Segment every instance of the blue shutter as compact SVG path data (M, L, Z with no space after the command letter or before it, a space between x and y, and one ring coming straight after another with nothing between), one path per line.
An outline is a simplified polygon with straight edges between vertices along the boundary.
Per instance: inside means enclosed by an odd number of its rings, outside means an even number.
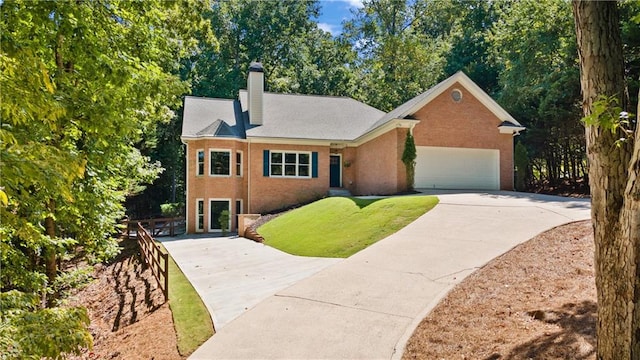
M312 177L314 178L318 178L318 152L312 152Z
M270 173L269 168L270 158L269 160L270 154L269 150L264 150L263 153L263 176L268 177Z

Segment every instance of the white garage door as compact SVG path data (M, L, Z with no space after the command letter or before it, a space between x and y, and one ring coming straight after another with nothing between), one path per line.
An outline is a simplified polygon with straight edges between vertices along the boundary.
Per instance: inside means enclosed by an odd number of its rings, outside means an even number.
M431 147L425 147L417 146L417 152L415 182L415 188L438 189L468 189L499 190L499 151L490 149L478 149Z

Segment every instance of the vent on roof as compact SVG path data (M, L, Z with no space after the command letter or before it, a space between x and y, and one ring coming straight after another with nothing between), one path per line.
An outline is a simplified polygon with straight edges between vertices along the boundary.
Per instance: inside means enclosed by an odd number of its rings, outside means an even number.
M251 62L249 69L247 83L248 105L249 121L251 125L262 125L263 121L263 103L264 81L264 70L261 63L257 62Z

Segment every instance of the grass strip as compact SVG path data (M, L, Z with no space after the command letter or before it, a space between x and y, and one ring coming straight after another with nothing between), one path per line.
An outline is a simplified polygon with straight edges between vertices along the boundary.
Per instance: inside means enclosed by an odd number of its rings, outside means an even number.
M172 312L174 324L177 335L178 352L183 356L187 356L194 352L194 351L214 334L214 329L210 314L195 289L176 264L170 255L169 257L169 304Z
M265 239L265 244L291 254L304 256L345 258L398 231L434 207L440 201L434 196L400 196L384 198L366 198L336 197L326 198L279 216L261 226L258 231Z

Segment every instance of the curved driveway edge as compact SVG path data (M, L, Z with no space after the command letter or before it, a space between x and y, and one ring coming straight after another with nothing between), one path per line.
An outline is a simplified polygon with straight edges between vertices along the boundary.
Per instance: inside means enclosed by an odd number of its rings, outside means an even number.
M160 238L163 244L181 270L191 283L205 304L211 316L216 331L220 331L225 325L273 294L344 259L303 257L291 255L265 245L235 236L227 237L215 237L203 235L186 235L174 238Z
M472 193L438 192L440 203L432 210L398 232L364 250L317 273L269 297L222 328L192 355L190 359L300 359L384 359L399 358L409 337L422 319L450 289L471 273L494 258L540 233L556 226L590 217L590 203L588 199L570 199L551 196L506 192Z

